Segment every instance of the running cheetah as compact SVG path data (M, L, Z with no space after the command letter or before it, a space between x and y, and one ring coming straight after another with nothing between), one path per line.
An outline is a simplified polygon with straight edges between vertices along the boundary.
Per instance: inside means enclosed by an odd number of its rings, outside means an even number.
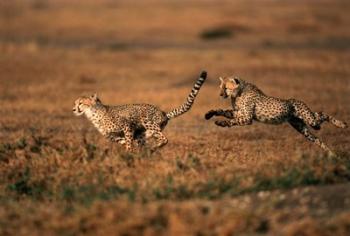
M185 103L169 112L165 112L153 105L147 104L131 104L114 106L104 105L96 94L89 97L84 96L79 98L75 101L75 105L73 109L74 114L78 116L85 114L103 136L112 141L125 145L125 148L129 151L133 150L133 141L136 141L139 147L144 146L147 138L154 137L157 142L156 146L152 147L153 150L161 147L167 144L168 140L163 134L162 131L165 127L170 119L177 117L189 111L202 85L206 81L207 73L203 71L192 89Z
M326 114L322 112L312 112L308 106L304 102L294 99L283 99L271 97L266 95L254 85L243 80L237 77L227 77L223 78L220 78L220 95L224 98L231 97L232 110L210 110L205 115L205 119L208 120L214 116L222 116L230 120L220 120L215 122L216 126L226 127L230 127L238 125L241 126L252 124L253 120L270 124L280 124L287 121L291 126L306 137L309 141L313 142L329 153L334 155L327 145L314 135L310 131L307 125L311 126L313 129L318 130L321 128L321 124L325 121L330 122L337 127L346 129L347 125L346 123Z

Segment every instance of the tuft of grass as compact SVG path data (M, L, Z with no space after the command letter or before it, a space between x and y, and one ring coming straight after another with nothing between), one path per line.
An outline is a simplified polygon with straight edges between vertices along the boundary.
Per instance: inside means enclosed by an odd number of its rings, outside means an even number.
M201 163L200 159L191 153L183 160L182 160L178 157L176 158L176 162L175 162L177 169L177 170L185 172L191 169L196 169L201 167Z
M44 181L37 181L35 182L31 181L30 176L30 169L26 168L22 175L20 177L15 183L7 185L7 189L15 193L20 196L29 196L34 199L40 199L44 197L44 194L49 195L49 193L47 189L46 184Z
M66 202L78 204L86 206L90 206L94 202L99 200L103 201L107 201L115 199L126 196L129 201L134 201L135 197L135 189L131 189L123 187L117 185L113 185L105 187L102 187L98 185L90 184L84 184L86 185L66 186L62 186L60 191L60 199Z
M120 157L122 161L124 161L126 163L127 167L134 167L135 157L132 153L125 153L127 152L123 153L125 152L121 153Z

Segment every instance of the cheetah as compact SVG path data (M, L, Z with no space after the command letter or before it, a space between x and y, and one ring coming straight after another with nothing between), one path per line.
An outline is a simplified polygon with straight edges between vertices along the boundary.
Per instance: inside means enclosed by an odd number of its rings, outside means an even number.
M191 107L202 85L206 81L207 74L204 70L195 83L185 103L169 112L164 112L154 105L148 104L131 104L112 106L103 104L96 94L89 96L80 97L75 101L75 105L72 112L77 116L85 115L93 124L102 135L111 141L124 145L127 151L131 151L134 150L134 140L139 147L143 147L146 143L146 139L153 137L156 139L156 145L151 146L151 150L154 150L167 144L168 140L162 132L165 127L170 120L181 115L190 110Z
M205 115L205 119L209 120L214 116L222 116L229 119L215 121L216 126L226 127L250 125L255 121L271 124L279 124L287 122L295 129L309 140L317 145L330 154L335 155L328 146L317 137L311 133L307 125L311 126L313 129L318 130L321 128L321 124L325 121L329 122L340 128L345 128L348 126L345 122L338 120L333 117L322 112L313 112L304 102L294 99L283 99L267 96L258 88L254 85L243 80L238 77L220 77L220 96L224 98L231 98L232 110L223 110L221 109L208 111Z

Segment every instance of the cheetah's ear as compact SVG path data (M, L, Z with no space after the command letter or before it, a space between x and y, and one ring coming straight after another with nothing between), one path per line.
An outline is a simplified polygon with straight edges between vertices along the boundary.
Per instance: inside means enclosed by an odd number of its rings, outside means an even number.
M95 100L99 99L98 98L97 93L93 93L95 94L91 95L91 98Z
M230 78L230 81L236 84L240 84L240 81L238 77L233 77L235 78Z
M222 77L219 77L220 82L223 83L224 82Z

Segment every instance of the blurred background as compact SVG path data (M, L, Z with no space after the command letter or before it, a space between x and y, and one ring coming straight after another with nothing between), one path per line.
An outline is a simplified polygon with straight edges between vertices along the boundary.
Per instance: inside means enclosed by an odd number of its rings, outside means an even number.
M139 101L157 103L160 96L168 100L170 104L164 104L162 109L170 109L178 102L171 100L178 95L171 89L189 89L200 70L204 69L208 70L210 79L206 86L217 86L217 76L236 74L265 87L266 92L271 92L276 96L297 96L314 101L319 101L319 93L326 99L335 98L346 99L339 93L349 89L348 75L349 47L349 1L193 1L92 1L34 0L32 1L2 1L0 10L1 81L1 98L11 102L19 94L29 95L25 105L17 102L17 107L22 106L36 108L40 98L40 105L54 102L56 106L50 109L58 110L63 105L68 106L76 96L87 93L98 92L111 103ZM322 89L316 90L321 86L329 92L325 94ZM123 88L129 85L125 95ZM154 90L159 93L153 99ZM129 94L130 88L135 93ZM214 96L208 99L217 100ZM183 100L186 93L182 93Z
M305 101L313 111L323 111L350 123L350 29L350 0L226 0L149 0L132 1L92 0L1 0L0 6L0 235L76 235L80 234L167 235L349 235L350 197L349 129L340 130L326 124L316 134L340 155L335 159L328 159L321 150L287 125L271 126L260 124L223 130L202 118L206 111L215 108L230 108L230 102L219 98L218 76L236 75L255 84L269 95L284 98L295 98ZM164 132L170 142L164 149L150 156L146 154L129 155L102 138L84 117L74 117L71 112L75 98L97 92L104 104L150 103L168 111L184 102L201 70L208 70L208 76L191 111L169 123Z

